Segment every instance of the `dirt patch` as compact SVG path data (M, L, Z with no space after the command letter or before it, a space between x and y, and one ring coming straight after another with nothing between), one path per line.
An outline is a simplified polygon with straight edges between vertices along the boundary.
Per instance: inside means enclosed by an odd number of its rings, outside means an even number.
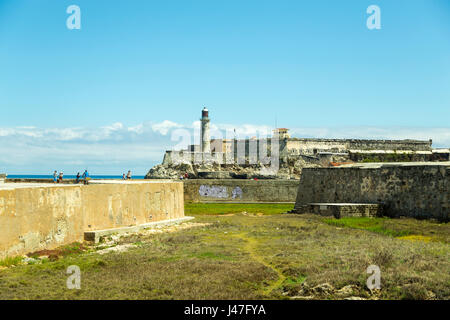
M241 214L245 216L254 217L259 217L264 216L264 213L259 212L255 213L251 213L243 212Z
M117 235L112 235L105 238L103 243L99 245L93 246L93 248L99 250L95 253L101 254L105 254L111 252L123 252L128 250L134 246L139 244L145 243L149 240L149 236L160 234L167 234L189 229L194 228L210 226L210 223L199 223L188 222L169 226L162 226L157 228L151 229L145 229L140 231L136 233L128 233Z
M30 258L37 259L47 258L51 261L55 261L62 257L74 254L78 254L84 252L89 248L86 244L76 242L71 244L54 249L50 250L41 250L26 254L26 256Z

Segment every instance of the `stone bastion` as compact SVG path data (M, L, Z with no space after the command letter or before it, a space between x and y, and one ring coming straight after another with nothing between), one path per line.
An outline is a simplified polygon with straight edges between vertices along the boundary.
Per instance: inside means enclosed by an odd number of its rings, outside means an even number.
M314 204L360 203L382 204L384 214L392 217L405 216L420 218L434 218L440 220L448 221L450 210L450 162L409 162L407 163L376 163L344 165L339 167L325 168L304 168L302 174L297 195L295 209L300 213L306 206Z
M0 184L0 258L7 256L13 256L46 249L52 249L62 245L77 241L82 241L87 233L149 224L183 219L184 215L183 183L163 180L155 181L94 181L87 185L32 183L6 183Z

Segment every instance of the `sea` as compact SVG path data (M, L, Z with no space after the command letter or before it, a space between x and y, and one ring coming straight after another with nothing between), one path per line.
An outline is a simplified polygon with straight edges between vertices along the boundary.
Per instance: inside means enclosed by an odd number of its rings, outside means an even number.
M12 179L53 179L53 175L19 175L9 174L8 173L7 178ZM122 175L90 175L91 180L92 179L122 179ZM66 179L76 179L76 175L64 175L63 178ZM144 179L144 176L132 176L132 179Z

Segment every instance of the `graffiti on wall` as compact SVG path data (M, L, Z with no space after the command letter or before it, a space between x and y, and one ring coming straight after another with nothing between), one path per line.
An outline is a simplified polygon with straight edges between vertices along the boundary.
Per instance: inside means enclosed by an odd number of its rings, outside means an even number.
M201 197L219 198L224 199L229 197L229 194L226 186L219 186L201 185L199 188L199 193ZM233 199L242 199L243 192L241 188L238 186L232 190L231 197Z
M238 199L236 198L242 199L242 189L238 186L234 188L232 192L232 199Z
M200 196L204 197L221 198L228 198L228 192L226 187L222 186L215 186L201 185L199 189L199 192Z

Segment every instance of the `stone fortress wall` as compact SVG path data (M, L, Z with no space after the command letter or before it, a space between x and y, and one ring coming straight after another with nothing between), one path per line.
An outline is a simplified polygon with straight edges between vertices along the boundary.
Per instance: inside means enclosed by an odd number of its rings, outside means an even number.
M448 221L450 213L450 162L425 163L417 162L409 163L395 163L385 164L381 163L350 165L328 168L305 168L302 173L296 201L295 210L301 211L302 207L314 204L361 203L383 204L384 214L392 217L405 216L420 218L433 218Z
M323 152L343 153L352 150L399 150L422 151L431 151L432 141L430 140L380 140L358 139L324 139L302 138L290 138L283 141L281 148L282 150L291 154L315 154L322 151Z
M193 179L191 180L184 180L184 198L185 202L243 202L247 203L282 202L295 202L297 194L299 182L298 180L255 180L233 179Z
M146 182L106 182L91 185L12 183L0 184L0 257L18 255L45 249L50 249L73 242L83 240L85 232L112 228L134 226L153 222L176 219L184 217L184 209L183 186L181 182L158 181Z

